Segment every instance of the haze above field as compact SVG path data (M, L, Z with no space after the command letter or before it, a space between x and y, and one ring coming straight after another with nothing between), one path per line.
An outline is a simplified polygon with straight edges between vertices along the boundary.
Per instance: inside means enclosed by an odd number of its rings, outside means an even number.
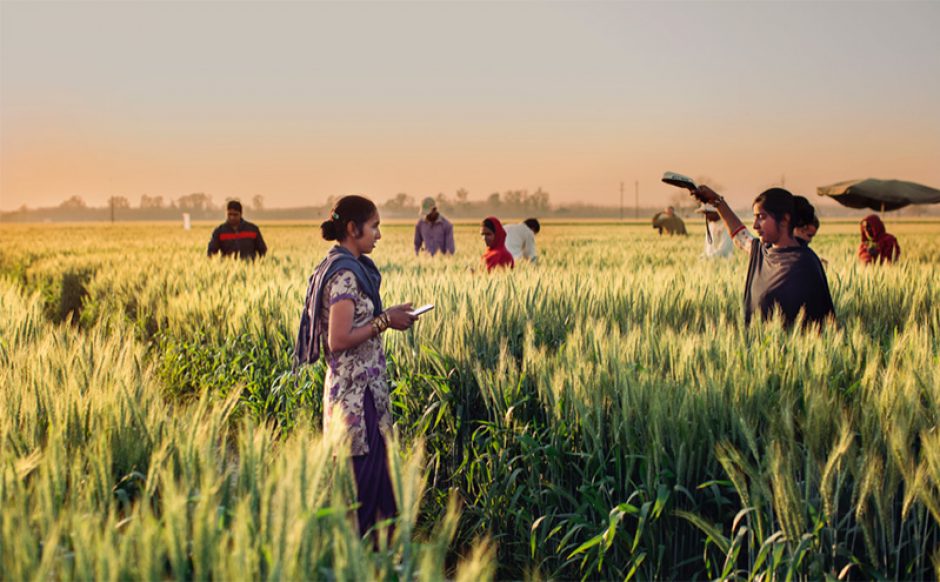
M100 206L111 196L125 196L135 204L143 193L171 198L202 191L217 199L263 195L269 207L322 203L328 196L360 192L383 201L401 191L419 197L466 188L472 200L510 189L546 190L554 203L587 202L617 205L621 180L632 204L634 181L639 181L641 206L668 200L674 190L658 182L664 169L710 178L738 205L769 185L781 183L814 199L816 186L853 178L900 178L940 187L940 39L940 2L822 3L457 3L1 2L0 19L0 208L52 206L74 195Z

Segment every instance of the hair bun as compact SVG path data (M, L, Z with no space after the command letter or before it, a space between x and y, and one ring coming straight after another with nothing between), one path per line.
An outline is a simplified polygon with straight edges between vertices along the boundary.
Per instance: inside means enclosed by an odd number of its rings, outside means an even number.
M793 227L803 227L814 223L816 219L815 209L811 203L803 196L794 196L793 202L794 206Z
M336 226L336 222L333 220L328 220L323 222L320 226L322 238L327 241L333 241L337 240Z
M321 225L321 232L324 239L328 241L344 241L348 236L359 237L363 231L365 223L378 211L375 204L367 198L356 195L349 195L340 198L329 212L329 220L324 221ZM353 230L348 229L350 224L354 226Z

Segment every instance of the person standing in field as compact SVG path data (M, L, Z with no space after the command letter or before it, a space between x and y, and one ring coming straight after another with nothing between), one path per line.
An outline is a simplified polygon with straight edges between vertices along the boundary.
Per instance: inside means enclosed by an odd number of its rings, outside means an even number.
M432 197L428 197L423 200L420 212L420 217L415 227L414 241L415 255L419 254L422 248L432 256L439 252L445 255L452 255L455 251L453 225L439 213L436 201Z
M886 262L891 263L897 261L900 256L900 248L896 238L887 232L883 222L875 213L863 219L860 224L861 242L858 251L859 260L864 264L882 264Z
M505 246L512 255L515 262L521 259L527 259L533 263L537 262L537 254L535 237L540 231L540 224L538 220L534 218L528 218L521 223L505 226L506 237Z
M514 268L514 261L513 256L507 249L505 244L506 236L506 232L497 218L491 216L487 218L482 222L481 229L481 235L488 250L484 254L482 258L486 266L487 271L491 272L497 268Z
M711 259L716 258L726 258L732 255L734 251L734 246L728 233L716 209L710 205L706 204L695 211L703 214L705 218L707 231L704 245L703 258Z
M259 228L256 225L242 219L242 204L236 200L230 200L227 205L227 220L213 231L207 250L207 256L212 256L221 252L222 256L226 257L234 255L241 259L253 260L258 256L264 256L268 250Z
M328 431L334 423L339 423L346 432L351 450L359 507L357 516L360 533L364 534L381 519L395 517L397 509L386 457L386 437L392 426L388 381L382 335L387 329L408 330L418 318L410 313L411 304L398 305L384 309L380 295L381 275L375 264L368 256L381 238L379 213L373 202L361 196L345 196L338 201L329 219L321 224L321 234L326 241L337 241L310 277L294 355L294 366L316 363L320 358L321 342L327 365L323 397L324 430Z
M788 191L781 188L772 188L757 196L753 204L755 218L753 226L759 238L752 236L723 198L707 186L699 186L692 194L702 202L712 205L722 218L735 245L749 253L750 259L746 280L744 303L745 324L749 324L755 314L766 320L779 310L787 326L791 326L802 311L804 325L820 325L836 316L825 273L817 256L808 246L801 245L793 236L794 228L808 224L815 215L815 211L805 198L795 197Z
M674 207L669 206L662 212L656 214L653 218L653 228L657 229L659 234L662 235L664 231L670 235L686 235L687 231L684 221L679 217L675 213Z

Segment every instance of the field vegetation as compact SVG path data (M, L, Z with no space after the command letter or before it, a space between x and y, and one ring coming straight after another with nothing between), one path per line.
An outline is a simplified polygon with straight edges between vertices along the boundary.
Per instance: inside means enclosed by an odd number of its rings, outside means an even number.
M400 579L573 578L600 579L940 578L940 222L888 223L903 248L901 264L881 269L856 264L857 225L825 223L813 246L823 258L840 323L816 334L787 330L775 321L744 328L741 302L747 260L701 261L702 224L690 224L690 237L660 237L645 224L548 223L539 236L540 262L488 277L478 269L482 246L476 225L458 225L455 258L414 257L410 225L387 225L376 253L386 302L436 303L411 332L386 334L397 437L390 454L401 513L392 542L377 549L357 538L348 511L354 497L342 446L320 431L322 364L292 373L291 352L308 275L328 248L311 224L261 224L271 252L255 264L204 258L210 225L184 232L175 225L8 226L0 268L0 578Z

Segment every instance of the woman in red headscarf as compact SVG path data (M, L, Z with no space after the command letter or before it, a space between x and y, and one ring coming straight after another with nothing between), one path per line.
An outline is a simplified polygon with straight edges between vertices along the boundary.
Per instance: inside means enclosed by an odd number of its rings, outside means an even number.
M482 223L481 230L481 234L488 250L483 256L483 259L489 272L498 267L505 267L514 268L514 263L513 256L507 249L505 245L506 233L503 227L498 219L494 217L488 217Z
M884 224L877 215L871 214L860 222L861 242L858 252L859 259L863 264L894 262L900 257L900 248L895 237L887 233Z

